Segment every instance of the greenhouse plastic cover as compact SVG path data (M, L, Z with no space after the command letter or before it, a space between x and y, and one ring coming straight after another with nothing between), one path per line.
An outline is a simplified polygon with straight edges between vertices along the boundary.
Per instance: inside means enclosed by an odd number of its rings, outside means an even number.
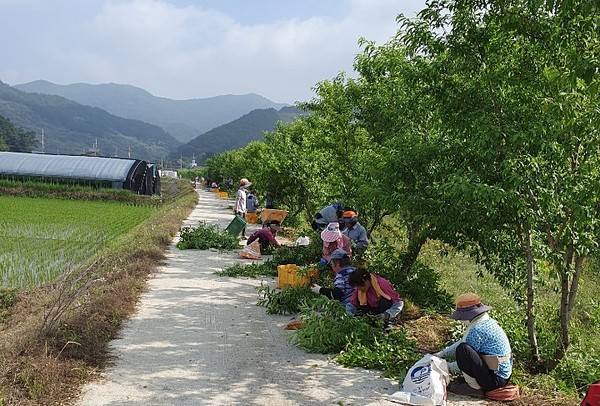
M136 160L131 159L76 156L7 152L0 152L0 174L7 174L37 176L103 180L112 181L126 181L129 172Z

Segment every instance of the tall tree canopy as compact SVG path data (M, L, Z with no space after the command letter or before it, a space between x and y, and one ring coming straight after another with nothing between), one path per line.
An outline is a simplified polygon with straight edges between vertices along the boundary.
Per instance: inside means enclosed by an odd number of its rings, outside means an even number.
M386 214L404 222L409 240L404 271L408 272L426 238L436 238L469 252L517 298L526 301L529 339L534 365L551 370L561 362L571 344L570 329L585 260L598 251L600 194L600 100L598 96L600 56L600 15L597 2L563 0L431 0L415 19L398 18L400 27L395 37L381 46L362 40L363 51L355 60L356 79L348 79L343 75L316 84L316 97L301 107L311 113L289 125L281 125L265 138L267 154L259 166L251 169L264 187L276 190L280 201L294 212L311 214L322 205L341 200L357 208L372 231ZM536 320L536 288L543 283L559 292L552 316L555 328L544 335L555 340L538 347Z
M26 131L17 127L8 119L0 115L0 151L25 152L31 152L37 145L36 133L32 131Z

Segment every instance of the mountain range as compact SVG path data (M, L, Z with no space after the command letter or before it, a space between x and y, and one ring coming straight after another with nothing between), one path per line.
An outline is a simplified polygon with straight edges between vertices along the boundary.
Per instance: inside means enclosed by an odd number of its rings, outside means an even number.
M0 82L0 115L10 119L14 125L40 134L44 129L43 153L84 154L94 149L106 156L130 157L155 160L168 155L182 143L158 126L136 120L114 116L101 109L82 105L73 101L57 96L26 93ZM39 148L41 152L42 146L40 138Z
M184 156L188 162L194 155L198 161L230 149L243 147L250 141L263 139L264 132L273 130L277 121L289 122L302 112L293 107L273 102L257 94L220 96L204 99L174 100L157 97L142 89L127 85L112 84L98 85L82 84L58 85L45 81L36 81L11 87L0 81L0 115L8 118L17 126L40 133L44 129L44 150L49 153L80 154L95 148L103 156L127 156L154 161L177 160Z
M30 93L36 93L61 96L81 104L99 108L117 116L139 120L159 126L171 134L174 138L183 143L187 142L212 129L236 119L256 109L262 109L273 108L277 110L288 105L274 102L257 94L235 95L225 95L207 98L201 98L185 100L174 100L155 96L144 90L133 86L112 83L95 85L82 83L60 85L41 80L28 83L15 85L14 88Z
M213 155L232 149L241 148L251 142L263 139L264 132L273 130L278 121L285 122L290 122L303 112L295 107L284 107L279 110L273 108L267 109L260 109L254 110L231 122L213 129L183 145L178 147L178 151L181 155L188 156L190 153L201 161ZM232 137L231 134L236 134L236 137Z

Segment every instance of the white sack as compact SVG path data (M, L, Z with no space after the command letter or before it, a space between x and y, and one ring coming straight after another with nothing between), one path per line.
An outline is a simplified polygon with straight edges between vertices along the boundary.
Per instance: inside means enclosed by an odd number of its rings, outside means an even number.
M445 406L447 394L446 389L449 379L449 375L448 366L445 360L427 353L423 358L418 361L411 367L407 373L400 390L387 397L389 401L411 405L426 406Z

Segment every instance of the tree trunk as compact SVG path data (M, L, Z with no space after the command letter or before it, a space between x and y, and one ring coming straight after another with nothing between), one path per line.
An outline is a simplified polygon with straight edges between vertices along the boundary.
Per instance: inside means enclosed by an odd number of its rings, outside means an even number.
M376 227L378 227L382 222L385 216L386 216L392 213L387 212L383 212L383 213L377 216L376 216L371 225L367 229L367 235L370 236Z
M571 314L574 306L578 289L582 269L582 265L585 257L575 254L575 260L574 271L570 289L569 296L569 307L568 305L569 314Z
M408 240L408 244L405 257L401 266L401 272L405 273L409 273L414 263L417 259L421 249L427 239L425 232L419 228L418 224L414 223L408 223L407 226Z
M560 268L561 282L560 317L560 342L554 353L554 359L548 362L548 369L553 370L564 357L570 345L570 322L581 273L581 266L583 261L583 257L576 255L574 251L573 243L570 243L565 254L564 261Z
M533 360L535 364L539 364L540 358L535 326L535 311L534 302L535 296L534 283L535 265L532 250L532 243L531 230L527 229L526 232L526 244L527 270L527 324L528 336L531 348Z

